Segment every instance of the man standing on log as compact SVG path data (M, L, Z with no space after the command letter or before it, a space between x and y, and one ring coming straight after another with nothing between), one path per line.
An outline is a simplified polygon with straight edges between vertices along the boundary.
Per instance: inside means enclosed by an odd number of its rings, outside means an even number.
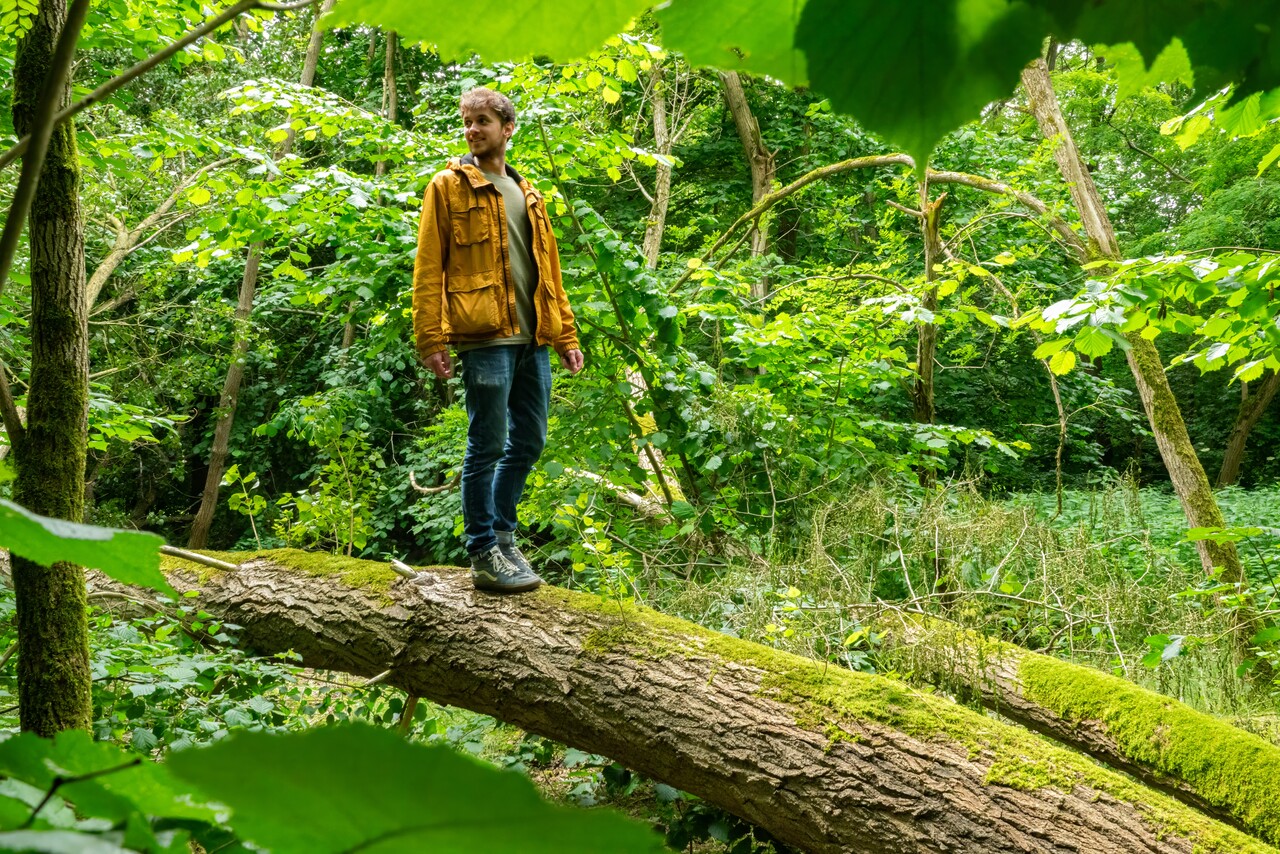
M413 282L412 314L417 350L426 367L443 380L453 374L448 345L456 346L463 379L469 427L461 478L464 530L476 588L496 592L521 592L536 589L542 582L516 544L517 509L528 475L545 446L551 389L549 347L554 348L564 368L574 375L584 366L573 315L563 288L557 246L542 196L505 161L505 150L515 128L515 108L505 95L479 87L464 94L460 107L469 154L454 161L434 176L424 195Z

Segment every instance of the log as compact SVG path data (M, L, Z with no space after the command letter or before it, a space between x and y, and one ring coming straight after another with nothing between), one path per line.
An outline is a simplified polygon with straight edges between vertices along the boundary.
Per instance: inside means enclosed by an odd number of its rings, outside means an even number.
M242 642L263 654L294 650L308 667L338 670L367 678L391 670L385 681L415 696L480 712L565 744L611 757L632 769L685 790L760 826L786 844L808 851L877 854L944 851L972 854L1022 852L1276 852L1272 848L1036 734L887 678L859 673L736 639L638 606L547 586L532 594L504 598L475 592L464 569L432 567L407 580L384 564L285 550L232 557L240 568L228 572L164 557L165 572L177 590L200 590L200 607L243 628Z
M1186 705L1115 676L999 641L945 620L895 611L870 618L903 669L956 695L969 696L1008 719L1090 755L1203 812L1273 844L1280 844L1280 746Z

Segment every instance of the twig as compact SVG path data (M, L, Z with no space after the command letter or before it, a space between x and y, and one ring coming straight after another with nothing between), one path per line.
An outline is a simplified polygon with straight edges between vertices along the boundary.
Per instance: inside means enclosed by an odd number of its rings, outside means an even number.
M416 694L409 694L406 698L399 723L399 731L402 736L406 736L411 728L413 722L413 718L420 700Z
M409 476L409 481L412 488L421 494L428 495L437 494L449 491L459 486L461 478L461 469L452 480L445 484L433 487L425 487L418 485L414 472L410 469Z
M74 0L70 5L41 89L32 120L32 131L27 135L29 154L23 158L22 168L0 239L0 293L3 291L27 217L32 205L53 131L57 123L55 114L63 96L63 92L74 57L76 45L90 5L89 0Z
M405 578L412 579L417 578L418 573L405 563L395 558L391 558L390 563L393 571L398 575Z
M226 571L234 571L240 569L239 565L223 561L195 552L168 545L163 545L159 548L161 553Z
M392 674L392 670L388 669L373 677L365 682L362 687L370 687L382 683Z
M14 655L18 648L18 644L15 640L6 651L2 657L0 657L0 671L4 668Z

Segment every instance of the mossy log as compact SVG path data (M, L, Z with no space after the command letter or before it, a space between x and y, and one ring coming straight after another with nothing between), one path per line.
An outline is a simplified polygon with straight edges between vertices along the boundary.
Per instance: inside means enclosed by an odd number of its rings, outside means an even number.
M1273 844L1280 844L1280 747L1168 697L1144 689L1127 680L988 638L948 621L890 612L873 618L889 645L915 674L954 693L974 696L985 706L1026 727L1085 752L1210 815L1237 826Z
M513 598L479 594L461 569L433 568L407 580L380 564L285 550L240 557L241 567L229 573L166 557L165 570L178 591L198 589L201 608L243 627L245 645L264 653L294 650L307 666L371 677L389 671L386 681L416 696L477 711L578 748L601 754L742 816L791 846L813 852L1116 852L1276 852L1273 848L1038 735L886 678L863 674L729 637L637 606L551 587Z

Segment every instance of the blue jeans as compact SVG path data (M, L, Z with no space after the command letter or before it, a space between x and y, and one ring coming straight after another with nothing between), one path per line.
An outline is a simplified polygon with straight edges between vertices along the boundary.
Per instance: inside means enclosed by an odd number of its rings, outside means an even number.
M514 532L517 526L517 508L528 476L545 447L551 390L551 373L548 347L529 344L487 346L460 354L469 426L461 479L462 506L468 553L476 556L489 550L497 544L495 531Z

